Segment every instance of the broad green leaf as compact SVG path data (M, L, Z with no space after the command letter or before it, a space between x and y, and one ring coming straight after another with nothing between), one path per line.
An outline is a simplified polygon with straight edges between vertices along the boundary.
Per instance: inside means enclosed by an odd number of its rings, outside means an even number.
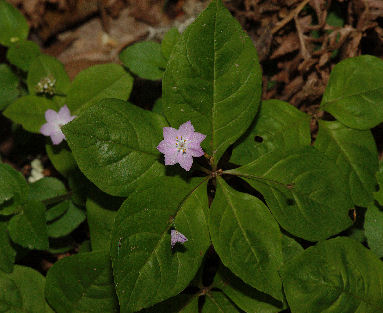
M28 187L27 183L25 179L21 173L17 171L7 164L0 163L0 215L8 215L13 213L19 209L23 199L27 196L28 192Z
M245 282L255 288L270 295L279 300L283 300L282 290L282 286L278 271L283 261L281 239L281 234L278 225L265 205L258 199L253 196L243 193L237 192L225 183L226 182L219 177L215 197L210 210L209 227L213 245L224 265Z
M26 40L26 41L17 42L8 49L7 54L7 58L9 62L22 70L26 72L29 70L30 65L35 58L41 55L40 48L35 42Z
M383 121L383 60L374 56L365 55L346 59L335 66L331 73L329 81L321 102L321 108L331 114L344 124L352 128L361 129L368 129L374 127Z
M69 207L69 201L63 201L45 211L46 222L51 222L57 219L63 215L64 213L68 211Z
M48 249L49 245L48 238L47 229L45 221L45 206L41 202L35 201L29 201L23 205L23 210L20 214L13 216L9 223L8 228L11 239L16 243L26 248L31 249L44 250Z
M166 61L164 57L161 52L161 46L159 43L148 41L136 43L124 49L120 54L120 59L123 64L133 73L142 78L152 80L159 80L162 78L166 65Z
M198 313L198 301L199 297L196 295L191 295L181 294L177 296L169 299L154 306L150 308L141 310L139 313Z
M0 64L0 110L2 110L18 97L20 93L18 89L19 81L18 77L16 76L8 65L4 64Z
M374 254L359 243L346 237L340 237L322 242L307 249L299 256L286 265L281 273L286 296L292 312L297 313L319 313L323 312L340 313L350 312L371 313L383 312L383 264Z
M47 225L47 231L49 237L56 238L65 236L69 234L74 230L84 221L86 217L84 211L79 208L70 201L67 200L69 206L65 213L57 219Z
M31 95L36 95L37 93L36 87L39 82L44 79L48 78L53 81L55 81L55 91L60 94L60 96L54 96L53 99L55 102L62 103L65 99L62 95L66 95L70 86L70 80L66 72L62 63L55 58L51 56L45 55L40 55L32 61L30 65L27 80L28 90Z
M66 144L54 145L50 143L46 145L46 151L49 158L51 162L57 171L65 177L68 177L72 173L77 170L77 164L69 148Z
M9 47L15 43L19 41L27 38L29 31L29 27L27 22L23 15L15 8L5 0L0 0L0 44Z
M185 31L176 45L167 66L163 81L163 89L164 113L172 127L177 127L190 119L196 131L208 136L202 143L204 150L213 157L216 165L226 149L240 137L250 125L256 114L260 100L261 90L261 72L254 44L247 34L242 30L240 25L225 7L220 0L214 0L209 6Z
M377 204L371 203L368 207L365 216L364 224L365 234L368 244L369 248L379 257L383 257L383 208Z
M28 196L29 200L43 201L61 196L67 193L65 186L61 181L53 177L45 177L35 182L30 184L29 183L30 190Z
M8 232L7 227L7 222L3 220L0 220L0 270L6 272L12 272L13 268L13 265L15 261L16 252L11 243ZM0 306L1 308L1 303Z
M124 100L128 100L133 84L133 79L130 74L125 71L120 65L114 64L103 64L90 67L79 73L75 78L68 92L66 103L73 114L77 115L93 104L97 103L99 100L107 98L112 98Z
M205 302L202 309L202 313L239 313L244 312L241 310L232 303L222 292L216 291L211 291L206 294Z
M11 103L3 113L7 117L12 120L12 121L22 125L24 129L30 132L36 133L40 133L41 126L46 123L45 116L45 110L52 109L58 111L60 107L58 104L51 100L44 97L29 95L21 97L12 103Z
M96 252L83 253L63 258L53 265L48 272L45 293L46 298L48 302L57 313L88 313L93 312L106 313L119 312L117 298L115 294L112 272L108 253L103 251L94 251Z
M68 143L81 170L94 184L102 190L112 195L121 196L126 196L135 188L136 184L149 181L165 174L165 166L159 162L161 154L155 149L162 139L162 128L168 125L162 116L142 109L129 103L116 99L103 99L98 104L88 108L77 118L63 127Z
M98 250L109 250L110 247L111 235L112 230L116 214L116 210L120 207L121 201L120 199L115 199L110 197L106 197L103 199L96 199L88 198L86 202L87 218L89 228L91 244L93 251Z
M1 312L8 313L54 313L46 302L44 297L45 279L41 274L32 268L16 265L15 266L13 272L8 274L4 273L0 271L0 306Z
M158 98L155 102L153 106L152 111L158 114L164 115L163 114L163 103L162 98Z
M286 235L282 235L282 245L283 259L283 263L286 263L298 255L304 250L303 248L298 242Z
M175 45L179 39L180 38L180 34L177 28L175 27L173 27L165 34L161 43L161 51L163 56L168 60Z
M375 176L376 176L377 181L379 186L379 190L376 192L374 192L374 197L378 202L381 205L383 205L383 161L380 161L379 164L379 168Z
M249 163L264 154L276 149L293 149L310 145L311 141L310 128L310 117L306 114L300 111L288 103L278 100L266 100L261 103L260 109L256 118L252 125L241 139L236 143L231 156L231 162L242 165Z
M83 253L90 252L92 251L91 244L90 240L87 240L83 241L79 247L78 252L79 253Z
M344 176L352 199L355 205L366 207L373 199L373 193L376 183L375 174L378 169L378 154L375 142L370 130L357 130L349 128L336 121L332 122L323 121L319 121L319 131L315 143L315 147L336 162L338 168Z
M257 290L246 284L229 270L226 267L220 266L214 278L213 286L222 290L224 294L240 308L246 312L271 313L280 312L282 309L282 303L276 300L270 296Z
M186 184L181 178L173 177L164 177L154 180L151 184L142 186L135 190L122 205L117 214L112 234L111 253L114 275L122 313L135 312L160 302L178 294L184 289L194 277L202 262L203 257L210 243L205 213L208 209L207 188L206 179L198 178ZM172 249L170 231L173 227L186 236L189 240L182 245L178 244Z
M351 226L351 220L348 216L348 212L353 206L346 183L335 163L322 153L310 146L296 151L285 152L276 150L262 156L256 160L237 169L227 171L225 172L241 176L264 196L267 204L273 215L282 227L294 235L310 241L316 241L327 238L340 232Z

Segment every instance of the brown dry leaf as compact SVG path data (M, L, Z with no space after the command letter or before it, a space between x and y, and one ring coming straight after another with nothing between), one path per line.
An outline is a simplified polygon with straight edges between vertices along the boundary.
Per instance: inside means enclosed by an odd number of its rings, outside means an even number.
M297 34L293 32L290 32L289 34L281 36L276 37L275 41L276 41L279 46L272 54L270 57L272 59L278 58L286 54L299 50L300 45L299 44L299 39Z

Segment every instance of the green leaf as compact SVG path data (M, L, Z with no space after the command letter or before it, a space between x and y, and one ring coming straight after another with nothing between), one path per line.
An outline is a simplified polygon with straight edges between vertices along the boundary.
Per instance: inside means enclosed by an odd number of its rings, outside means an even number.
M286 235L282 235L282 245L283 259L283 263L285 264L298 255L304 250L302 247L298 242Z
M30 184L29 183L30 191L28 196L29 200L42 201L61 196L67 193L65 186L61 181L53 177L45 177L35 182Z
M329 81L321 102L321 108L330 113L342 123L352 128L361 129L368 129L374 127L383 121L383 61L379 58L367 55L345 59L334 67L331 73Z
M243 312L234 305L222 292L216 291L211 291L206 294L205 302L203 307L202 309L202 313L215 313L219 312L222 313L239 313Z
M45 279L41 274L31 268L17 265L16 264L12 273L7 274L0 271L0 307L2 312L17 313L32 313L36 312L41 313L53 313L52 309L47 304L44 297Z
M108 253L103 251L94 251L96 252L83 253L67 257L60 260L51 267L47 275L47 283L45 293L48 302L57 313L84 313L97 312L101 313L108 312L119 312L117 299L115 293L112 272Z
M173 27L165 34L161 43L161 51L163 56L168 60L175 45L178 41L181 35L176 27Z
M163 115L163 103L162 98L158 98L155 102L152 109L152 112L154 112L158 114Z
M117 196L126 196L135 188L136 184L149 181L165 174L165 166L159 162L160 153L155 149L162 139L162 128L167 125L163 117L154 113L142 109L124 101L115 99L103 99L98 104L88 108L77 118L63 127L68 143L81 170L95 185L105 192Z
M281 273L286 296L292 312L297 313L308 312L312 313L329 312L334 313L357 312L370 313L383 312L383 263L370 251L354 240L344 237L339 237L318 244L305 250L302 254L286 265Z
M69 148L66 144L54 145L49 143L45 146L47 154L51 162L57 171L65 177L67 177L73 172L78 170L76 162Z
M380 205L383 205L383 161L380 161L379 164L379 168L375 176L379 185L379 190L376 192L374 192L374 198L378 201Z
M51 56L45 55L40 55L32 61L30 65L27 80L28 90L31 95L36 95L37 93L36 87L39 82L43 79L48 78L55 81L55 92L62 94L66 94L70 86L70 80L66 72L62 63L55 58ZM56 102L61 103L66 99L61 96L54 96L53 98Z
M22 97L11 103L3 113L3 114L14 122L22 125L24 129L30 132L36 133L40 133L40 129L42 125L46 123L45 116L45 110L52 109L58 111L60 107L58 104L51 100L44 97L35 96L31 95L27 95Z
M376 204L372 203L368 207L365 216L364 227L365 231L365 235L367 238L368 245L371 250L379 257L383 257L383 212L382 207Z
M116 210L120 207L121 200L119 199L108 197L103 198L105 199L94 199L88 198L86 202L87 218L89 229L91 241L91 245L93 250L104 250L109 249L110 245L111 238L111 234L116 214Z
M7 54L7 58L9 62L22 70L26 72L29 70L30 65L35 58L41 55L40 48L35 42L26 40L24 41L18 42L13 45L8 49Z
M194 295L181 294L177 296L169 299L161 303L150 308L141 310L139 313L194 313L198 312L198 302L199 296Z
M8 228L11 239L16 243L26 248L30 249L45 250L49 248L47 229L45 222L45 206L41 202L35 201L29 201L23 205L23 210L20 214L13 216L9 223Z
M166 65L166 61L164 57L161 52L161 47L160 43L149 41L142 42L136 43L124 49L120 54L120 59L123 64L133 73L142 78L152 80L159 80L162 78Z
M300 111L288 103L278 100L267 100L262 102L257 116L251 127L247 131L245 135L236 143L231 156L231 162L242 165L246 164L271 151L276 149L280 149L284 150L297 148L310 145L311 141L310 128L310 117L306 114Z
M249 184L262 193L273 215L282 227L292 234L310 241L316 241L327 238L340 232L351 226L351 220L348 216L348 212L353 206L346 183L340 171L332 160L327 158L324 154L309 146L296 151L285 152L276 150L262 156L256 160L237 169L226 171L226 172L244 177Z
M7 222L2 220L0 220L0 270L4 271L5 272L12 272L13 268L13 265L15 261L16 252L11 243L8 232L7 227ZM0 306L1 308L1 303Z
M28 193L28 185L25 179L21 173L17 171L7 164L0 163L0 215L8 215L13 213L18 210L22 202Z
M29 27L27 22L23 15L15 8L5 0L0 0L0 44L9 47L18 41L26 39L28 35L29 31Z
M114 64L104 64L100 65L96 65L88 68L79 73L75 78L69 90L66 102L73 115L77 115L93 104L97 103L99 100L107 98L112 98L124 100L128 100L133 84L133 79L130 74L125 71L120 65Z
M86 217L84 212L70 201L67 200L69 206L65 213L56 220L51 223L47 225L47 230L49 237L54 238L62 237L68 235L74 230L84 221Z
M210 210L209 227L212 241L215 249L223 263L227 267L236 275L240 277L244 282L261 291L269 294L279 300L283 300L281 281L277 271L283 263L281 240L281 234L278 225L270 213L267 207L258 199L253 196L243 193L238 192L228 186L223 179L219 178L215 197Z
M56 219L57 219L63 215L69 208L69 201L63 201L58 204L48 209L45 214L46 220L47 222L51 222Z
M8 65L4 64L0 64L0 110L3 110L7 106L19 96L19 89L18 91L19 80L17 76L16 76Z
M207 153L213 155L215 165L226 149L240 137L250 125L256 114L260 100L261 90L261 72L255 47L251 39L242 29L238 22L223 5L221 0L214 0L209 6L185 31L176 45L167 66L163 81L163 89L164 113L171 125L176 128L183 123L190 120L194 126L196 131L207 135L207 139L202 142L202 146Z
M338 168L343 174L353 201L355 205L366 207L373 199L373 193L376 183L375 174L378 169L378 154L375 142L370 130L356 130L347 127L338 122L319 121L319 131L315 143L315 147L336 162Z
M246 284L232 273L227 267L220 266L214 278L213 286L222 290L224 294L228 297L240 308L246 312L269 313L280 312L282 309L282 303L276 300L270 296L257 290Z
M178 294L184 289L194 277L202 262L203 257L210 243L205 213L208 209L207 188L206 179L197 178L188 184L178 177L164 177L154 180L151 184L142 186L135 190L122 205L117 214L112 234L111 253L114 275L122 313L135 312L143 308L149 307ZM176 245L172 250L170 232L170 228L175 228L187 237L188 241L181 245Z

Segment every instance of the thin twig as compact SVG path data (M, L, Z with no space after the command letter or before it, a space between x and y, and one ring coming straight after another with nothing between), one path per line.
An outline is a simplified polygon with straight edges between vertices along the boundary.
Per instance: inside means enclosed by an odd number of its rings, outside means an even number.
M275 25L271 31L272 34L276 33L278 31L284 26L297 16L299 13L310 0L305 0L300 4L292 11L291 11L289 15L288 15L282 20Z

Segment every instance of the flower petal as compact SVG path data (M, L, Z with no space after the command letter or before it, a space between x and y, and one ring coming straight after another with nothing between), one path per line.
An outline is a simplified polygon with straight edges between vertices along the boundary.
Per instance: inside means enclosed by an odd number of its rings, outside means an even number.
M187 121L187 122L181 125L180 126L178 130L178 134L183 137L188 138L193 135L194 129L194 128L192 124L191 125L191 121Z
M193 159L191 155L187 153L187 154L178 153L177 156L177 161L180 165L183 168L187 171L189 171L192 165L193 161Z
M60 119L60 118L57 112L53 110L49 109L45 112L45 118L47 122L52 123L59 123Z
M55 132L57 130L55 125L51 123L48 122L48 123L43 124L40 129L40 133L46 136L50 136L50 134Z
M176 148L175 143L173 144L166 140L162 140L158 146L157 147L157 148L161 153L166 154L171 154L177 151Z
M190 140L194 143L199 144L206 138L206 135L202 134L203 133L194 132L190 138L188 139Z
M183 235L183 234L176 230L172 229L171 232L171 245L172 249L174 247L176 243L183 243L187 241L188 241L187 237Z
M53 144L56 145L60 144L65 138L65 136L62 132L61 130L58 132L52 133L50 136Z
M169 153L165 154L165 165L173 165L177 163L177 156L178 152L176 151L173 153Z
M188 153L193 157L200 157L204 155L204 151L203 150L200 146L199 144L190 144L188 147Z
M163 130L163 134L164 140L168 140L175 141L175 139L177 135L177 130L175 128L169 127L164 127Z

